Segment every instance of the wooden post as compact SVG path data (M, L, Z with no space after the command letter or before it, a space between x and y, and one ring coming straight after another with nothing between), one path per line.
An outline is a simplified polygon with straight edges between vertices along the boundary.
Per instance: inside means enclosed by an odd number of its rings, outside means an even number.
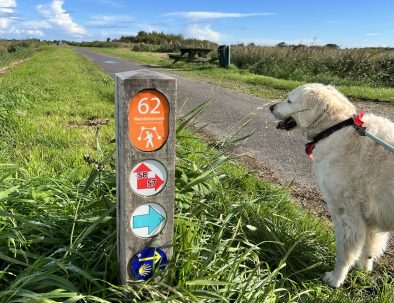
M137 279L147 280L158 270L163 269L167 261L172 258L175 169L175 123L176 101L176 79L160 73L144 69L115 74L116 116L117 162L117 234L118 258L120 269L120 281L123 286L130 279Z

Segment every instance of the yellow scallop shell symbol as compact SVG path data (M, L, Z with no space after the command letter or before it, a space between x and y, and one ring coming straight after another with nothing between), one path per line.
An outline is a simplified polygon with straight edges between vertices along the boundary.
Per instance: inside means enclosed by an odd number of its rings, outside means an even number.
M139 271L138 269L139 275L140 275L144 277L149 275L151 273L152 267L148 264L143 264L139 269Z

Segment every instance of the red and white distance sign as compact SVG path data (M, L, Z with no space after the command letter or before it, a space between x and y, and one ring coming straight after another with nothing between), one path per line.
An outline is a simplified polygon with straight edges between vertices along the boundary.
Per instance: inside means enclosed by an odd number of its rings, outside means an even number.
M143 196L152 196L158 194L165 186L167 179L167 171L163 164L156 160L144 160L135 165L131 171L130 180L130 185L133 191L137 194Z

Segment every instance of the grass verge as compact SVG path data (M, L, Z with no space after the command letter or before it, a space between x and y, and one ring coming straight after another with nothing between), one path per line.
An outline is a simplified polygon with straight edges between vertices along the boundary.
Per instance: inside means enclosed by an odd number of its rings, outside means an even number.
M139 63L146 64L159 65L170 69L175 73L207 80L217 85L230 88L267 99L278 99L283 98L287 95L288 91L298 86L305 84L307 82L278 79L266 76L257 75L250 72L241 70L233 66L226 68L220 68L215 65L204 63L189 63L181 62L171 65L172 60L167 59L165 54L142 52L133 52L128 49L120 48L92 48L92 50L106 54L121 57ZM338 85L338 89L347 96L355 99L394 102L394 88L359 86L350 86Z
M84 58L80 56L76 56L71 49L67 48L44 47L42 51L35 54L31 60L7 72L0 80L0 134L3 139L0 143L0 162L5 163L13 163L24 166L29 176L52 176L62 174L66 179L79 180L90 171L84 164L84 155L88 154L94 157L98 157L95 147L99 135L104 141L109 141L113 135L113 83L110 77L105 76Z
M102 144L114 133L112 121L101 131L108 134L97 139L94 132L82 125L69 143L64 137L69 156L79 162L86 150L99 155L91 174L98 177L87 182L87 171L92 169L87 162L72 163L62 155L61 143L57 146L59 155L51 155L54 159L41 164L46 170L35 173L23 153L14 155L14 164L4 164L6 157L1 160L0 173L0 302L124 302L124 290L130 293L130 302L357 302L391 302L394 297L394 282L389 273L385 272L370 276L355 271L349 277L343 289L333 290L322 284L319 279L321 273L332 266L334 253L332 232L327 224L306 214L291 201L286 190L261 181L255 174L238 165L220 149L210 147L189 131L196 112L190 112L191 121L186 117L179 121L177 129L176 201L174 258L159 280L154 278L146 282L132 282L126 287L118 287L116 253L115 186L114 158L110 156L115 143ZM113 96L103 97L100 92L109 92L113 80L70 49L50 47L4 77L18 82L19 86L2 79L6 91L19 90L17 109L29 112L32 126L36 115L38 122L45 108L52 107L53 115L45 116L49 125L59 123L59 116L68 122L68 108L73 108L73 117L79 117L81 122L92 113L88 109L94 107L98 113L111 113ZM12 127L8 129L8 138L30 136L30 150L41 146L43 155L52 150L52 146L41 142L50 142L56 132L53 127L41 127L40 132L21 127L16 133ZM35 85L46 90L44 101L31 104L32 92L23 89L25 82L33 81L27 71L34 73L36 68L41 72L34 77ZM59 102L60 96L68 91L73 97L76 81L80 81L78 105L71 97ZM3 123L10 123L19 118L17 110L9 106L10 118ZM13 141L8 141L4 145L11 153ZM60 72L62 76L53 75L54 71ZM48 88L48 76L52 79Z

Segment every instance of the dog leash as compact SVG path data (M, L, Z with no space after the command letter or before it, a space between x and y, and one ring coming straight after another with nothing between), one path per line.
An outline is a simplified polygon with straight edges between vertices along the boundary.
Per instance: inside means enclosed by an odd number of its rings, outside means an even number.
M326 138L338 130L344 127L349 126L354 126L356 130L359 135L368 137L378 144L382 146L394 154L394 146L391 145L368 131L366 127L363 126L364 122L362 120L364 113L363 107L359 114L355 114L352 118L350 118L327 129L323 131L313 138L313 141L306 144L305 147L305 151L307 155L310 159L314 160L314 157L312 153L317 143L322 139Z
M394 153L394 146L386 142L368 131L366 127L363 126L364 122L363 120L362 122L362 118L364 114L363 109L362 109L359 114L355 115L354 116L354 126L358 134L362 136L365 136L371 139L378 144L382 146L391 152Z

